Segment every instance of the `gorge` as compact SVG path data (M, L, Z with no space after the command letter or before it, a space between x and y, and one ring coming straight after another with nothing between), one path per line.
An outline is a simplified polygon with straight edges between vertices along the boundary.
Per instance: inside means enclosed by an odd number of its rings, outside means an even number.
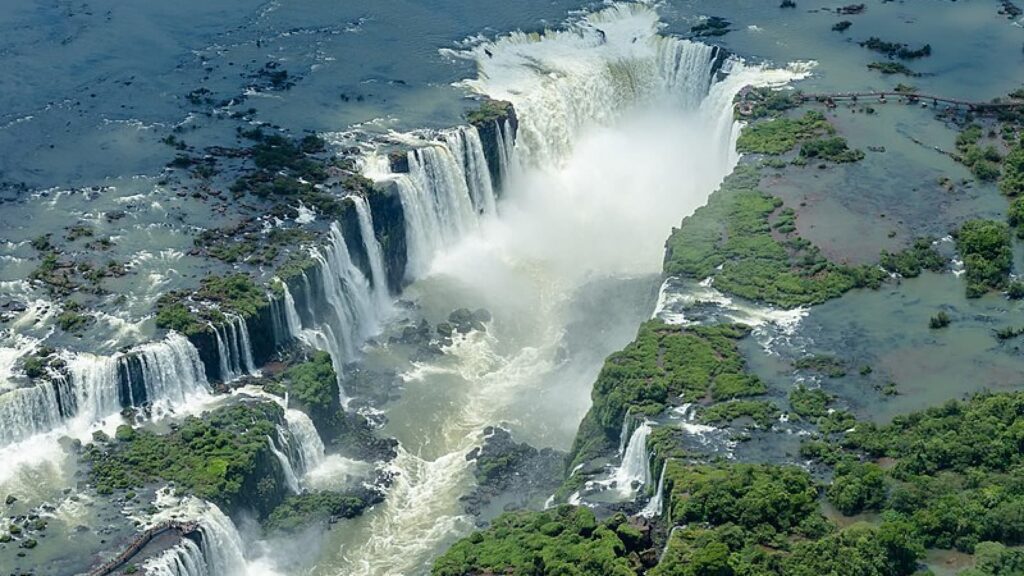
M1013 107L967 112L908 96L893 103L793 97L806 81L810 93L847 88L806 44L758 56L760 22L733 45L715 38L733 24L673 3L615 2L591 7L563 6L539 32L533 19L428 44L459 98L461 123L436 102L412 123L387 116L412 86L373 75L333 99L384 116L324 125L273 123L315 103L334 59L323 38L357 37L383 15L328 29L285 27L293 7L271 2L243 30L280 17L283 32L195 50L206 69L234 66L224 55L300 43L304 51L247 70L237 95L222 82L188 92L186 105L204 110L179 123L155 119L168 165L149 177L120 172L111 185L18 192L0 206L5 226L0 287L0 573L205 575L646 574L830 574L834 555L848 560L845 574L998 573L990 565L1015 562L1014 506L1018 448L948 459L941 446L901 444L939 426L946 441L970 446L975 414L1008 446L1018 411L1019 242L1002 194L1014 184L1021 122ZM952 528L938 519L956 497L974 507L979 526ZM419 96L446 101L429 73ZM863 26L878 26L873 13L910 9L873 3ZM777 35L776 7L754 13ZM971 364L988 366L976 381L963 377ZM821 15L815 10L794 17L803 25ZM947 325L927 327L939 308ZM985 180L984 161L999 174Z

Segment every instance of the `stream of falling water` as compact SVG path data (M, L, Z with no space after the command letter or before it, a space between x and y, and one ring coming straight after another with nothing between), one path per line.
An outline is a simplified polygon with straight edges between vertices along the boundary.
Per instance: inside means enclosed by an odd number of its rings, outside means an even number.
M447 544L470 531L474 522L462 512L459 499L472 485L472 465L464 455L480 441L484 426L507 422L520 440L565 449L589 404L589 389L605 355L626 343L655 304L631 280L659 275L664 240L673 225L700 205L736 162L732 98L745 85L783 84L800 72L749 67L735 61L724 62L725 80L713 82L720 60L710 46L660 35L658 15L644 4L616 4L569 24L566 30L541 34L516 33L449 56L475 60L480 76L463 84L473 91L514 103L520 122L515 162L522 167L504 193L498 218L485 218L453 244L439 236L419 240L445 247L441 254L415 262L421 273L405 294L438 317L459 306L486 306L494 315L487 331L458 339L440 360L419 364L405 374L404 395L389 408L386 432L402 443L393 467L398 476L384 503L332 532L314 574L363 576L410 576L429 572L431 559ZM592 287L601 282L622 282L623 289L594 296ZM583 334L584 345L565 346L573 333ZM637 313L616 315L612 310L632 306ZM581 302L590 299L587 309L598 313L579 315Z

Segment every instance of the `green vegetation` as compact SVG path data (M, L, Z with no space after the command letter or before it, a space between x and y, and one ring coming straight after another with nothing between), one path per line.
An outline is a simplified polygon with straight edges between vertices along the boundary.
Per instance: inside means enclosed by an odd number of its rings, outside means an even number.
M956 238L957 247L962 257L966 271L967 289L967 298L977 298L992 290L1000 290L1007 286L1012 263L1012 253L1011 240L1008 225L1002 222L990 220L973 220L965 223L958 232Z
M981 181L994 181L999 178L1001 171L1000 164L1003 159L998 150L992 145L982 148L979 144L983 134L982 126L976 124L970 124L963 129L956 139L956 148L958 152L956 159L969 168L974 175Z
M845 139L841 137L833 137L808 141L801 145L799 156L808 160L825 160L837 163L850 163L862 160L865 156L864 152L858 149L850 149Z
M789 397L790 406L793 412L802 418L807 418L816 419L827 415L828 411L828 406L832 400L831 396L819 388L815 389L806 388L803 384L800 384L790 392Z
M622 350L613 354L606 360L592 391L593 405L581 426L580 438L589 423L604 436L617 442L622 422L627 410L634 415L654 415L663 411L670 397L693 401L709 397L732 397L758 394L764 391L764 384L755 377L745 373L743 360L736 347L736 340L746 335L750 329L741 325L721 325L684 328L653 321L641 325L636 339ZM577 444L572 452L579 452Z
M1024 239L1024 196L1018 196L1012 200L1008 212L1008 225L1015 228L1017 237Z
M487 99L480 103L479 107L466 113L466 120L471 124L478 126L491 123L508 117L512 106L511 102Z
M740 418L750 418L757 427L768 428L778 419L780 412L775 404L766 400L732 400L712 405L703 410L700 414L701 421L708 424L719 425L728 424Z
M66 237L66 241L72 242L81 238L89 238L94 236L94 231L92 227L87 225L76 225L69 228Z
M930 44L926 44L919 48L912 51L907 44L901 43L884 41L877 37L870 37L868 40L858 43L863 47L889 56L890 58L895 57L902 59L915 59L930 56L931 52L931 48Z
M695 37L714 37L723 36L732 30L728 26L732 23L723 18L715 16L711 16L700 23L691 27L690 33Z
M801 99L800 93L792 90L782 90L765 87L757 87L742 93L737 97L738 102L745 111L744 115L753 119L768 117L776 117L787 110L797 107Z
M846 515L853 515L866 510L877 510L881 507L885 499L886 491L883 471L878 465L871 463L861 463L853 461L845 461L839 463L835 468L833 481L828 487L826 493L829 500L839 511Z
M228 263L243 262L253 265L270 265L274 263L282 248L296 246L315 239L314 233L304 229L275 227L266 234L255 231L244 231L244 224L235 227L205 230L194 239L195 246L214 258Z
M501 515L485 530L475 533L453 545L447 552L435 561L431 574L435 576L464 576L472 574L555 574L567 576L633 576L637 573L627 554L641 545L641 533L628 525L621 514L599 523L589 509L563 506L543 512L512 512Z
M1002 193L1012 198L1024 195L1024 147L1018 142L1010 151L1003 160L1003 172L1002 177L999 183L999 188Z
M753 124L745 128L737 141L736 150L743 153L758 153L774 155L782 154L792 149L800 142L809 140L822 135L831 135L836 131L820 112L814 111L807 111L804 116L796 119L788 118L776 118L772 120Z
M880 265L888 272L898 274L905 278L918 277L923 270L939 272L945 268L945 261L934 247L932 238L919 238L914 241L913 246L901 252L893 253L884 250L881 254Z
M361 490L350 493L341 493L322 491L305 492L300 495L291 495L272 511L264 525L268 531L292 532L307 528L311 525L337 519L345 519L357 517L368 507L380 501L381 497L376 491Z
M794 467L740 464L689 467L670 461L665 483L670 486L670 519L673 524L687 524L672 533L665 555L657 567L648 573L654 576L735 576L747 574L799 576L872 576L908 575L915 571L917 558L924 552L915 534L904 523L886 522L875 528L858 524L840 532L818 512L817 489L807 473Z
M202 280L200 288L196 293L196 297L201 300L219 303L222 309L233 311L238 313L245 317L251 317L256 315L262 307L269 305L265 290L257 285L248 274L238 273L227 276L208 276Z
M291 278L299 276L305 272L316 266L316 261L305 252L292 252L288 257L276 270L276 276L284 282Z
M1024 550L1008 548L1004 545L996 542L980 542L975 549L976 566L961 572L958 576L1013 576L1024 573Z
M157 314L155 320L156 326L163 329L174 330L188 336L200 333L207 329L207 325L198 315L194 313L182 302L176 300L177 296L173 293L162 295L157 302Z
M811 355L796 360L793 364L794 368L800 370L805 370L824 374L831 378L840 378L846 375L846 367L844 362L836 357L825 355Z
M120 427L113 442L101 435L84 450L84 459L91 464L89 480L101 494L141 487L152 482L173 482L180 489L233 510L248 505L266 514L275 496L283 495L285 488L276 483L278 462L269 451L268 438L277 435L277 427L283 420L283 411L277 404L263 402L238 404L206 413L201 418L189 417L177 429L165 436L124 426Z
M875 266L851 267L833 264L823 257L817 248L793 233L778 237L781 231L772 232L771 219L782 214L783 208L781 201L756 189L761 179L757 169L749 166L739 166L710 197L707 204L685 219L669 238L664 269L667 274L703 279L714 276L714 287L727 293L788 308L819 303L838 296L855 287L878 287L885 274Z
M950 325L951 319L945 311L941 311L934 316L930 318L929 323L929 329L939 329L944 328Z
M904 64L897 62L886 61L882 62L873 62L866 65L870 69L878 71L886 75L893 75L898 74L913 77L921 76L920 74L915 72Z
M82 305L75 301L69 299L64 306L64 310L57 316L57 323L63 331L76 335L80 335L90 324L94 322L94 318L88 315L81 313Z
M884 469L883 489L879 489L879 467L844 464L837 466L837 477L844 477L841 486L830 490L830 498L848 512L866 509L882 509L885 518L905 523L920 535L925 545L934 548L954 548L967 552L973 551L980 541L997 541L1010 546L1024 543L1024 489L1020 481L1024 467L1024 452L1020 450L1024 393L980 394L965 402L953 401L925 411L895 418L891 424L883 426L861 422L847 432L837 443L848 455L840 456L840 461L857 454L873 459L889 459L896 463ZM818 453L829 452L819 448Z

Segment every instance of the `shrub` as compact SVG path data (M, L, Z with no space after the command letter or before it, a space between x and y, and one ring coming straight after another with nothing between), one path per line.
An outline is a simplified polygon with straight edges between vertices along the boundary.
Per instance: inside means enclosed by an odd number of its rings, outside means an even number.
M951 322L951 320L947 313L941 310L938 314L930 318L929 325L930 329L939 329L947 327Z

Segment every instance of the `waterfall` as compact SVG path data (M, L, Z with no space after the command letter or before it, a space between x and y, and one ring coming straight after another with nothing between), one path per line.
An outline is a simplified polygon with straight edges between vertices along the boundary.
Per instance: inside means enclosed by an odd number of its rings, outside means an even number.
M620 432L620 441L618 451L618 455L621 457L625 453L627 442L630 436L630 431L632 419L628 411L628 409L623 419L623 423Z
M310 418L304 412L293 409L287 409L285 415L289 433L294 443L292 447L297 457L298 470L304 475L310 472L323 462L325 455L325 448L323 442Z
M302 321L297 309L294 298L291 293L287 283L282 281L281 284L283 287L283 302L286 325L289 335L297 339L302 330Z
M684 528L686 526L673 526L669 531L664 548L663 548L659 557L659 563L663 562L671 544L673 536L677 529Z
M291 336L316 349L328 351L337 375L342 404L348 400L340 383L345 364L355 358L362 343L379 331L381 324L392 308L381 251L372 230L372 219L361 198L353 198L359 214L364 242L370 259L372 274L375 278L373 285L352 261L346 242L337 223L331 223L328 245L311 250L310 255L317 262L316 273L318 282L312 281L305 271L301 274L303 294L305 298L305 310L301 314L287 283L282 281L284 314L287 330ZM324 314L317 314L314 302L319 303Z
M20 441L34 435L44 433L57 427L63 421L57 393L49 383L41 383L32 387L15 389L0 395L0 447Z
M241 536L233 523L219 508L212 504L207 504L207 509L199 519L199 526L202 536L202 548L209 575L224 576L247 576L247 565L244 555L244 546Z
M668 462L666 459L662 465L656 492L641 511L639 515L650 518L662 515L663 506L665 474L668 467Z
M624 494L634 494L633 483L645 485L650 482L650 464L646 444L647 439L652 429L649 422L644 421L641 425L636 428L631 435L620 464L613 476L619 491Z
M358 196L351 196L357 212L361 236L368 258L371 271L373 292L378 310L385 310L390 307L391 303L390 291L381 246L375 234L373 224L372 215L366 200Z
M339 339L337 347L344 354L342 360L346 361L355 357L357 348L363 340L376 332L379 328L377 311L373 305L373 298L368 280L352 261L344 238L337 224L332 222L330 233L330 243L326 248L313 250L313 256L318 262L324 296L330 309L328 323L332 329L332 335Z
M468 232L477 228L481 219L497 213L495 192L479 132L475 126L462 126L457 128L439 132L435 140L424 142L423 146L408 152L409 173L405 174L394 174L381 163L371 163L375 172L367 174L379 179L394 181L404 210L407 245L407 274L409 278L418 278L428 272L433 258L446 250ZM502 140L502 156L511 154L511 133L507 131ZM512 160L502 159L503 164L509 165Z
M475 214L495 215L496 211L496 203L491 178L478 129L473 126L463 126L442 134L446 146L456 159L457 166L461 169Z
M288 487L292 492L297 494L301 492L298 479L290 460L287 455L282 452L277 446L274 440L270 436L266 436L271 451L278 460L281 465L286 483ZM286 442L287 435L278 429L278 437L282 439L282 442Z
M118 367L121 361L121 356L104 357L87 354L79 354L70 359L68 366L74 396L67 401L73 402L74 412L78 421L86 423L93 423L119 412L122 406L119 394L120 384ZM130 400L135 400L133 393Z
M153 404L159 404L172 406L186 403L196 395L209 392L209 386L206 379L204 367L195 348L188 339L177 333L171 333L163 341L145 344L134 349L132 354L122 357L120 361L120 367L128 376L128 388L133 390L140 386L145 390L145 400ZM133 369L134 362L138 362L138 370Z
M502 189L507 189L514 178L514 174L518 171L516 160L516 156L514 152L515 138L511 122L506 121L502 122L495 120L496 127L495 132L495 136L497 141L498 163L498 173Z
M238 378L245 374L252 374L256 373L251 343L245 319L236 314L224 313L226 321L220 326L210 323L209 325L215 336L218 352L220 371L220 377L223 382L229 382Z
M148 560L142 565L143 573L149 576L210 576L205 558L199 545L187 538L183 538L179 544L165 551L160 555Z
M176 497L172 488L158 490L154 506L157 510L153 515L138 519L144 522L146 528L157 526L169 521L182 522L195 522L198 529L198 545L190 538L185 538L164 553L149 560L143 564L145 574L184 576L249 576L254 573L269 574L274 572L255 571L246 558L243 540L235 525L216 505L190 496Z
M246 372L252 374L256 372L251 343L247 326L247 322L240 316L233 314L226 314L233 326L237 325L237 329L239 337L239 342L241 349L242 361L244 365Z
M123 353L107 356L80 354L67 357L67 378L53 374L51 382L40 382L32 387L15 389L0 396L0 447L54 430L70 421L79 429L85 429L107 418L118 415L124 407L140 407L146 405L165 411L210 392L198 351L184 336L172 332L162 341L145 344Z

